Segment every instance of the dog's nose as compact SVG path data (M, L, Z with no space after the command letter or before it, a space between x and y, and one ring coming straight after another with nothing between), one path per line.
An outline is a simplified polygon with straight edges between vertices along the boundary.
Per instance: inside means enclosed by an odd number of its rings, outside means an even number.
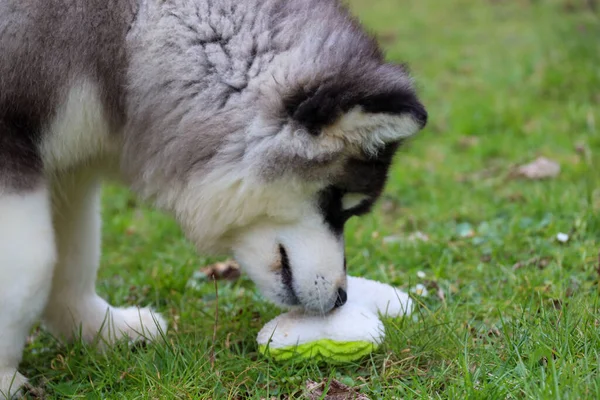
M337 308L342 306L346 303L347 299L347 293L344 289L340 288L339 287L337 298L335 303L334 308Z

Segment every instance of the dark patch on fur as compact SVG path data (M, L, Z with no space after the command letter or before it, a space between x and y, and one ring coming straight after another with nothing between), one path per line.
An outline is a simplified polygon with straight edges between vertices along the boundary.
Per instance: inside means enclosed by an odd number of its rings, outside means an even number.
M288 290L290 299L293 304L298 304L299 300L297 297L293 288L293 277L291 267L287 253L283 245L279 245L279 249L281 260L281 273L282 281L285 286Z
M387 145L374 157L362 159L350 159L345 166L343 174L336 179L334 183L321 192L319 196L319 207L326 223L335 235L342 236L345 223L352 217L366 214L371 210L374 204L381 195L386 183L389 170L395 154L401 142L396 142ZM357 206L347 210L343 209L342 202L343 196L350 193L357 193L366 195L367 199Z
M406 91L399 91L395 92L385 92L374 95L367 96L357 102L366 112L375 113L382 113L395 115L399 115L407 113L412 115L420 124L422 129L426 125L428 117L425 107L419 102L414 94Z
M5 115L0 121L0 187L4 186L16 191L20 192L34 189L38 183L42 175L42 161L38 150L39 132L39 125L34 120L22 115Z
M333 124L345 113L354 107L360 106L368 113L382 113L395 115L410 114L424 127L427 121L427 113L424 107L417 98L413 90L402 85L394 88L394 82L386 82L386 79L378 77L375 71L365 71L351 81L337 79L335 83L325 83L318 87L308 89L304 88L296 89L284 99L284 105L287 115L302 125L313 135L318 135L323 128ZM399 76L404 78L404 72L399 70Z
M381 193L387 180L388 172L394 157L401 143L400 141L388 144L375 156L362 159L354 158L348 161L343 173L336 181L336 185L349 193L361 193L373 198L377 198Z
M342 210L342 199L345 193L345 191L335 186L330 186L321 192L319 196L319 206L325 222L330 228L335 235L340 236L343 234L344 225L348 218L348 215Z

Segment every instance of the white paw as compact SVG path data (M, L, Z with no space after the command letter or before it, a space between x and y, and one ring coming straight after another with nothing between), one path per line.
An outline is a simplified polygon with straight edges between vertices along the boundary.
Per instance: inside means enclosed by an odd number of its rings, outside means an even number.
M110 317L106 319L102 331L102 337L107 344L111 344L122 339L127 338L130 342L151 341L155 340L165 333L168 325L164 318L159 314L148 308L128 307L130 308L111 308Z
M95 344L102 348L112 344L125 338L132 342L145 341L151 341L156 339L166 332L167 324L163 317L149 308L141 308L135 307L121 308L113 307L96 295L75 300L71 299L62 303L53 303L48 306L45 313L44 322L49 331L57 337L70 342L74 336L80 336L85 342Z
M26 378L15 370L13 369L0 369L0 400L13 399L21 398L23 394L22 389L23 385L27 382Z

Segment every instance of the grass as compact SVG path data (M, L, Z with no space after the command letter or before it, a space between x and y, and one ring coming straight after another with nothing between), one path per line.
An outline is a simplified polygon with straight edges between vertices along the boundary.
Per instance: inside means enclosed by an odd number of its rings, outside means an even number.
M421 305L414 318L385 321L388 336L383 347L362 362L339 367L304 364L275 364L258 355L255 337L260 327L281 311L264 301L247 278L219 285L219 322L216 334L214 369L210 362L215 314L215 288L209 281L193 289L186 284L195 270L213 260L198 257L172 220L139 204L122 188L108 187L105 194L104 252L98 290L115 305L152 304L169 318L171 326L166 343L130 350L123 346L101 355L78 343L61 347L46 333L36 331L20 369L45 391L45 398L161 399L166 398L280 398L300 396L307 380L338 379L373 399L412 398L541 398L558 399L600 398L600 275L600 111L600 19L583 1L353 0L353 11L380 36L391 59L409 62L430 113L430 126L399 155L382 203L373 214L351 222L346 233L350 273L409 288L420 282L429 287L429 296L417 298ZM561 163L562 171L556 179L538 181L511 179L510 170L542 155ZM429 241L404 240L416 231L428 235ZM562 245L555 238L559 232L569 233L570 240Z

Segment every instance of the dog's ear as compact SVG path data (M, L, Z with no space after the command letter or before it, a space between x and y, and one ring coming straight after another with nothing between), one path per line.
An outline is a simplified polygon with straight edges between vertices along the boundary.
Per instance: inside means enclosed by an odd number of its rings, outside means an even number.
M424 106L419 100L412 84L407 64L399 64L387 63L379 66L376 72L366 76L363 84L366 88L364 94L360 97L356 99L356 104L362 107L365 112L373 114L384 114L395 116L410 115L420 123L421 127L425 126L428 117Z
M300 87L292 91L284 100L284 104L287 115L303 127L311 134L316 136L322 133L324 129L335 125L344 115L352 110L360 109L363 114L383 115L399 117L408 116L415 120L421 127L425 125L427 118L427 114L423 105L419 102L410 82L405 65L383 64L376 68L365 69L358 74L341 74L335 78L330 78L325 81Z

